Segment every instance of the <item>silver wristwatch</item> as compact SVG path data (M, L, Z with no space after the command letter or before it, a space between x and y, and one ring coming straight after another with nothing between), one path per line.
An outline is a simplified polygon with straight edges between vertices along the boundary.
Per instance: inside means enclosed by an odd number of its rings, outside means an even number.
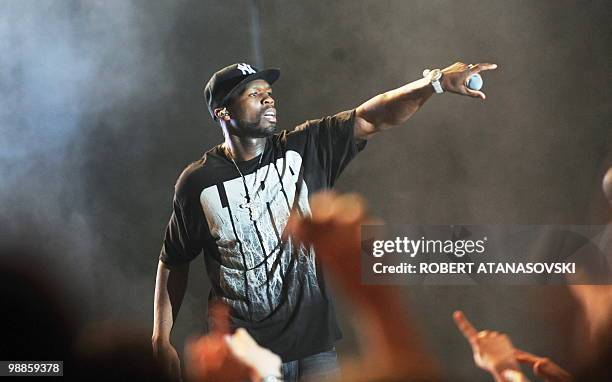
M441 85L440 81L442 77L442 71L439 69L432 69L434 70L425 69L423 72L423 77L427 78L433 87L435 92L439 94L443 93L444 91Z

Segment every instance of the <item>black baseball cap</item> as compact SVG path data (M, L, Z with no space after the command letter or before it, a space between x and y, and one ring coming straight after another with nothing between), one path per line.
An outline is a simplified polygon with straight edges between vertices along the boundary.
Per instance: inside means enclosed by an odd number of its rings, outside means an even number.
M249 64L245 63L235 63L217 71L210 79L205 87L205 98L210 113L213 119L217 119L214 114L214 109L225 105L232 96L244 89L245 85L253 80L262 79L272 84L280 77L280 70L275 68L266 69L261 71Z

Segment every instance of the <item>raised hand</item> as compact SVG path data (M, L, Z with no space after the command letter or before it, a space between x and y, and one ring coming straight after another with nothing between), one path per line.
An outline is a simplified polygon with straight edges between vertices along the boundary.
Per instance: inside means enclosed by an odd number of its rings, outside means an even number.
M367 290L371 289L361 283L360 261L361 239L361 225L367 221L365 202L361 197L355 194L340 195L333 192L321 192L312 197L310 202L312 217L301 217L293 213L285 229L284 236L292 236L295 240L304 244L314 246L318 257L325 265L330 272L334 274L334 280L348 294L359 302L365 302Z
M375 375L367 375L375 380L393 376L398 380L402 377L418 380L435 379L437 371L435 365L421 345L418 333L414 328L400 302L406 299L396 287L385 285L364 285L361 280L361 225L374 223L367 216L365 201L357 194L346 194L342 195L331 192L322 192L313 196L310 201L312 217L301 217L293 213L283 234L285 238L290 236L298 242L315 247L317 257L325 266L335 283L350 299L356 309L356 313L352 317L358 325L364 345L362 349L363 363L359 368L345 368L343 373L350 376L346 380L364 380L364 369ZM359 370L354 376L347 370Z
M292 214L283 234L285 238L291 235L297 242L314 246L317 256L333 276L334 281L358 306L379 309L388 309L399 300L396 289L389 286L373 285L364 285L361 280L361 226L365 224L374 224L367 214L366 204L363 198L356 194L339 194L329 191L316 193L310 200L312 217L301 217L296 214Z
M270 376L281 377L281 361L280 357L269 350L260 346L248 333L244 328L238 328L233 336L226 335L225 339L233 356L251 369L251 374L250 376L252 381L259 381L266 377Z
M468 341L472 349L474 360L477 366L487 371L492 374L496 381L506 381L510 380L505 376L516 375L516 373L505 371L509 370L520 373L520 369L515 357L515 350L510 339L507 335L493 331L477 331L461 311L456 311L453 315L457 327Z
M187 370L190 380L199 382L212 381L240 382L245 381L260 381L265 377L270 376L281 377L281 358L269 350L258 345L245 329L239 328L234 335L228 334L229 327L228 316L228 308L224 305L217 304L212 307L213 330L210 334L189 343L186 348L188 364Z
M472 75L479 73L483 71L493 70L497 68L497 64L487 63L480 63L473 65L469 65L459 62L457 62L442 70L443 75L441 79L443 90L458 94L470 96L476 98L486 99L485 92L473 90L467 87L467 82Z
M566 371L546 357L540 357L530 353L517 349L515 352L515 357L517 361L530 367L535 375L547 382L568 382L572 381L572 376Z

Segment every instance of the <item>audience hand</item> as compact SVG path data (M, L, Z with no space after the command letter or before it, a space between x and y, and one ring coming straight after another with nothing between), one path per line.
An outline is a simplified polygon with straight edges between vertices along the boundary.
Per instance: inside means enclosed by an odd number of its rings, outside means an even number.
M571 375L566 371L546 357L540 357L530 353L517 349L515 352L515 357L517 361L530 367L535 375L542 378L547 382L568 382L572 380Z
M477 366L491 373L496 381L505 381L509 380L503 375L506 370L512 370L520 373L520 368L514 356L515 350L510 339L507 335L493 331L486 330L478 332L461 311L456 311L453 315L456 325L471 345L475 362Z
M208 381L214 382L218 381L237 382L248 380L254 382L260 382L264 377L273 376L281 378L281 358L269 350L258 345L244 328L240 328L232 335L228 335L229 327L227 306L217 304L211 308L211 316L213 320L213 329L212 333L188 344L186 350L188 365L187 369L190 380L199 382Z

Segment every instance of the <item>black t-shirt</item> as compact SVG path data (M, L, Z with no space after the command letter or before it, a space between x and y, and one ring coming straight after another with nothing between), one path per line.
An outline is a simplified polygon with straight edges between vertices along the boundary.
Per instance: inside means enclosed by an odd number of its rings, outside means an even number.
M220 299L230 306L230 319L233 327L245 327L258 343L280 355L284 362L308 356L330 348L341 337L332 303L328 296L321 268L312 249L281 238L291 211L295 210L304 215L310 215L309 196L322 189L331 187L347 164L366 143L355 141L353 130L355 111L346 111L333 116L306 122L290 132L284 131L268 138L263 155L244 162L237 162L240 172L219 146L210 150L199 160L189 165L183 172L176 183L172 214L166 230L160 260L170 267L190 261L203 251L212 288L210 298Z

